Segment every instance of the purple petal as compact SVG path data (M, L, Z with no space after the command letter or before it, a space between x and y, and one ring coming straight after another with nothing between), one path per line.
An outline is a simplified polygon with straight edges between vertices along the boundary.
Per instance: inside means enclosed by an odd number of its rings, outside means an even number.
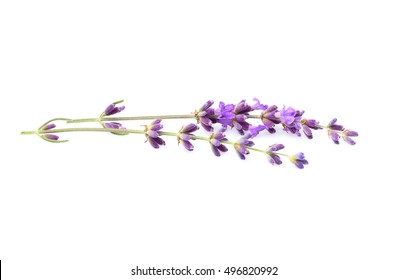
M272 157L273 157L276 164L278 165L282 164L281 157L280 159L279 155L272 155Z
M268 119L264 118L262 118L262 121L265 126L269 128L271 128L275 126L275 123L272 121Z
M277 111L278 107L275 105L273 105L269 107L264 111L267 112L272 112L273 114Z
M210 107L212 106L214 102L213 100L210 100L206 102L199 110L200 111L205 111Z
M200 120L201 124L207 125L211 125L212 123L211 119L206 117L201 117Z
M335 144L339 144L340 135L336 132L331 130L329 132L330 139L331 138Z
M247 116L242 114L237 115L235 117L236 121L240 122L244 122L247 118Z
M232 126L232 119L228 118L218 118L218 123L222 124L224 126Z
M181 132L186 133L190 133L194 132L200 128L195 124L191 123L187 125L182 127Z
M308 139L312 139L313 137L312 131L311 130L308 126L304 125L303 127L303 131L305 135Z
M116 107L115 106L114 104L110 104L110 105L106 107L105 112L104 110L105 115L111 115L112 110Z
M250 125L249 128L250 138L252 138L256 137L259 133L267 128L266 126L262 125L254 126Z
M184 133L180 134L179 133L179 138L184 141L189 141L191 139L191 135L187 134L182 134Z
M154 124L150 126L149 130L154 131L158 131L163 128L163 125L159 123L155 124Z
M309 119L305 121L305 125L312 129L318 130L316 129L322 129L322 127L318 127L319 122L313 119Z
M239 130L237 131L242 131L242 125L238 122L234 121L234 125L235 129Z
M358 133L355 131L348 130L344 132L345 135L353 137L356 136L358 136Z
M335 118L331 120L328 125L329 127L336 123L337 122L337 118Z
M224 144L220 144L217 148L221 151L223 152L227 152L228 150L228 149Z
M162 121L161 120L159 117L158 119L156 119L153 121L152 122L150 125L152 126L156 124L158 124Z
M227 104L224 109L226 112L232 112L233 111L235 106L233 105L235 104Z
M215 146L211 144L212 145L210 145L213 152L215 156L219 157L221 155L219 151L216 146Z
M276 165L280 165L282 162L279 156L274 154L270 155L269 153L268 155L268 160L271 164Z
M288 125L292 124L295 119L293 116L287 115L282 115L281 118L281 122L284 124Z
M274 128L268 128L267 131L271 134L272 134L276 133L276 129Z
M150 131L147 131L148 136L152 138L158 138L159 136L158 132L153 130L148 130Z
M148 140L151 145L153 148L157 149L159 148L159 144L154 140L155 138L148 137Z
M156 141L159 145L165 145L165 142L162 138L158 137L157 138L153 138L155 142Z
M237 152L237 153L241 160L245 160L246 158L244 154L238 151Z
M303 169L304 168L303 163L299 161L295 161L294 163L299 169Z
M207 125L202 123L203 124L201 124L204 129L209 132L212 132L213 131L213 127L211 125Z
M194 147L189 141L185 141L183 140L181 141L184 147L189 151L193 151Z
M260 101L256 98L255 98L252 100L256 102L255 104L251 106L252 110L264 110L268 108L268 106L266 105L260 104Z
M343 140L347 143L351 145L355 145L356 143L353 139L345 135L343 135Z
M280 151L278 150L284 149L284 145L282 144L272 144L274 145L269 146L267 150L267 151L272 152L273 152Z

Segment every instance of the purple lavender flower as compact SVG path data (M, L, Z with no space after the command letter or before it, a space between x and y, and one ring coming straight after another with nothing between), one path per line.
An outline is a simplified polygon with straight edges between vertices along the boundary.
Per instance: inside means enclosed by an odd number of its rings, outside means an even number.
M335 144L339 144L340 135L335 131L333 130L328 130L328 134L329 136Z
M344 129L345 128L341 125L337 124L337 118L335 118L331 120L328 125L328 128L331 130L343 131Z
M216 118L214 109L210 107L213 105L214 101L210 100L209 100L202 106L197 110L194 113L195 118L197 119L197 123L200 123L203 128L207 131L211 132L213 129L212 124L216 122Z
M259 100L256 98L252 99L256 102L255 104L251 106L252 110L266 110L268 107L268 105L261 104Z
M165 145L165 141L161 138L159 136L159 130L163 128L163 125L159 122L161 122L161 119L155 119L151 124L147 126L145 124L145 130L144 130L147 141L151 144L153 148L158 149L161 145Z
M103 123L103 125L105 128L112 129L125 129L125 127L123 127L120 123L116 122L107 122Z
M289 160L296 165L299 169L303 169L305 167L303 166L308 164L308 162L305 158L303 153L301 152L299 153L298 153L289 157Z
M284 145L282 144L276 144L269 146L267 150L265 151L268 157L268 161L272 164L274 165L278 165L282 164L282 162L279 156L276 152L284 148Z
M323 127L319 126L319 122L313 119L302 119L301 122L302 127L305 135L308 139L312 139L313 137L313 135L311 129L315 130L322 129L322 128Z
M217 122L221 124L223 126L232 126L233 118L234 120L235 115L232 111L234 110L234 105L232 104L227 104L226 106L224 102L220 102L219 104L219 108L215 109L215 113L217 116Z
M184 126L181 128L177 137L178 142L180 145L180 141L182 143L185 148L189 151L191 151L195 148L194 147L191 143L190 140L195 140L195 139L190 137L194 135L192 133L198 130L199 128L197 125L193 124L189 124L185 126Z
M124 110L125 108L125 106L123 106L117 107L115 103L114 105L113 103L109 105L108 105L103 114L106 116L108 116L116 114Z
M44 134L43 136L48 139L50 140L57 141L59 138L60 137L54 134Z
M295 110L294 108L290 107L286 108L284 105L283 109L275 113L275 117L279 117L283 126L285 131L290 133L295 134L298 136L301 136L300 132L299 132L302 127L300 123L302 115L303 115L304 111Z
M219 152L226 152L228 151L227 147L220 141L228 141L226 137L225 139L225 135L226 127L223 127L218 130L218 131L211 134L209 142L210 142L211 148L215 156L219 157L222 154Z
M275 128L273 127L277 124L280 124L281 122L279 118L274 115L276 115L278 111L278 107L276 105L272 105L262 112L260 118L261 116L261 120L263 123L267 128L268 132L272 134L276 132Z
M358 133L356 131L346 130L344 132L343 130L342 136L343 140L347 143L351 145L355 145L356 144L354 140L349 137L354 137L358 136Z
M251 134L246 134L246 135L242 137L236 142L233 145L240 159L244 160L246 159L245 155L247 155L250 153L247 147L251 147L255 145L254 142L249 140L251 137L252 139Z
M249 112L253 111L252 107L247 104L245 100L241 100L238 104L235 105L233 112L235 116L232 122L232 126L235 127L238 132L242 135L244 135L244 131L248 130L250 125L246 120L249 113Z
M249 130L250 138L252 138L256 137L259 133L267 128L266 126L262 125L254 126L250 125Z

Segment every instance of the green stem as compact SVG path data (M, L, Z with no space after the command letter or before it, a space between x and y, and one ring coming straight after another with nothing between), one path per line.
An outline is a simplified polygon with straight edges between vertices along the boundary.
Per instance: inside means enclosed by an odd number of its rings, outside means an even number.
M266 152L263 150L259 150L261 149L250 147L246 147L250 150L251 150L264 153Z
M247 115L248 118L253 118L260 119L261 118L260 115Z
M38 134L48 133L53 134L53 133L74 132L104 132L117 133L138 134L145 134L144 130L140 130L122 129L99 128L63 128L65 129L60 129L40 130L39 129ZM22 134L27 134L23 132Z
M24 131L20 133L24 135L33 134L40 136L43 134L50 134L70 132L105 132L119 134L145 134L145 130L122 129L100 128L61 128L63 129L58 129L42 130L40 129L36 131ZM167 136L178 137L179 133L177 132L159 131L159 136ZM191 139L206 141L210 141L209 137L200 136L196 135L191 135ZM234 146L235 142L223 140L220 140L221 143ZM259 152L264 153L265 151L255 148L246 146L248 149ZM53 142L55 141L50 141ZM278 154L280 153L275 153Z
M78 127L73 128L66 128L43 130L40 129L35 131L23 131L20 133L25 135L30 134L35 134L41 137L41 135L51 133L49 134L68 132L107 132L117 134L124 134L122 135L131 134L143 134L147 133L143 130L129 129L101 128L94 128ZM167 136L178 137L180 132L159 131L159 136ZM191 135L191 139L206 141L210 141L212 138L196 135ZM269 153L257 148L245 146L249 150L250 150L262 153ZM231 141L221 140L221 143L233 146L237 143ZM55 143L59 143L69 141L67 140L50 140L42 137L45 140ZM288 155L280 153L272 152L274 154L282 156L289 157Z
M21 134L23 135L34 134L38 134L38 131L22 131Z
M141 120L162 119L182 119L195 118L195 114L187 114L183 115L164 115L144 116L124 117L106 117L94 118L74 119L68 120L67 123L78 123L91 122L112 121L126 121Z

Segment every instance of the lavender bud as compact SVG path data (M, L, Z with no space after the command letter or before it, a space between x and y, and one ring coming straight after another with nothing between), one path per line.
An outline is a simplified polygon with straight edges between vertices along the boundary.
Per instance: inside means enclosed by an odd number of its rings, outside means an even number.
M56 125L52 123L50 123L46 125L41 129L44 130L48 130L52 129L56 127Z
M289 157L289 160L296 165L299 169L303 169L305 164L306 166L308 163L308 162L305 158L304 154L301 152L299 153L298 153Z
M58 136L54 134L44 134L43 136L48 139L51 140L55 140L55 141L59 139L59 136Z

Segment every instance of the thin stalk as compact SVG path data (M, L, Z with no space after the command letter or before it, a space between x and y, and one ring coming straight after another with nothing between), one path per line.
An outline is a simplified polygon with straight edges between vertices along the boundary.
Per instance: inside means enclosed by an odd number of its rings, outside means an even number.
M146 134L145 130L123 129L101 128L82 128L78 127L76 128L65 128L57 129L41 130L41 129L34 131L24 131L20 133L24 135L33 134L40 136L44 134L50 134L72 132L103 132L119 134ZM179 136L179 132L158 131L160 136L168 136L177 137ZM212 138L201 136L195 135L191 135L191 139L201 140L209 142ZM257 148L246 146L247 149L263 153L265 153L265 151ZM236 143L231 141L221 140L221 143L234 146ZM278 153L273 153L284 156L288 156L289 155ZM50 141L53 142L55 141Z
M161 115L145 116L123 117L107 117L93 118L75 119L71 119L66 122L68 123L78 123L93 122L114 121L126 121L141 120L162 119L184 119L195 118L195 114L185 114L183 115Z

